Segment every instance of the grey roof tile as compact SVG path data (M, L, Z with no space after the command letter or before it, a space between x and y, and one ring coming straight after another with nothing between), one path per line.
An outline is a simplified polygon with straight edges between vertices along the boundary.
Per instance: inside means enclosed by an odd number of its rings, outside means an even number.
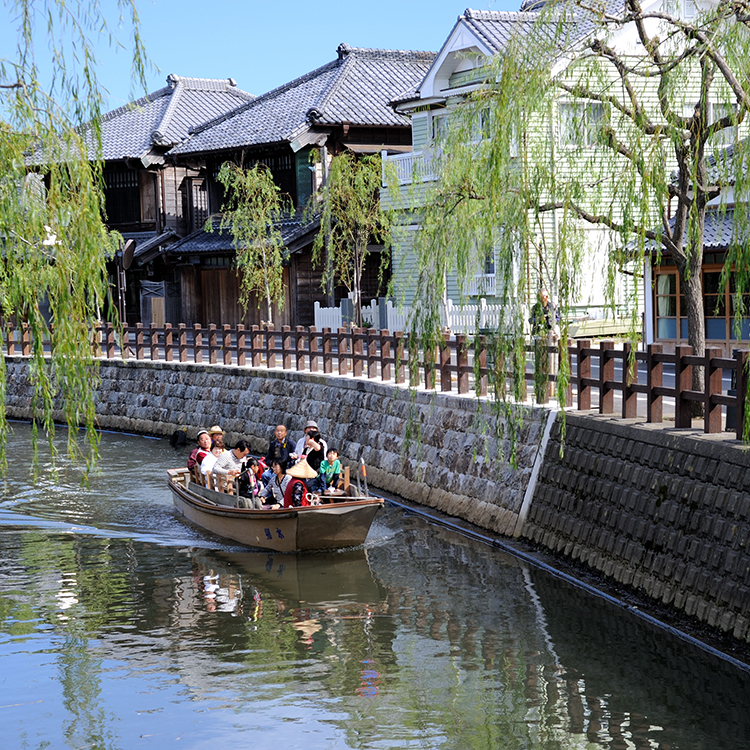
M167 78L168 85L129 104L105 114L101 121L102 156L106 161L141 157L150 152L155 145L165 147L172 146L186 137L190 128L234 109L252 99L252 95L239 89L232 79L212 79L188 78L171 75Z
M704 233L704 251L711 251L726 250L732 243L735 231L734 208L728 208L724 211L713 209L706 210ZM646 245L647 252L654 253L656 249L656 243L647 240ZM674 217L669 221L670 228L674 231L675 219ZM685 247L687 236L687 227L683 236L683 247Z
M212 221L213 232L201 228L172 244L168 248L168 252L173 255L191 255L235 252L234 241L230 230L227 226L223 230L219 229L221 220L220 216L213 216ZM319 216L309 220L305 220L298 215L290 215L279 223L283 242L287 247L306 234L317 230L320 224Z
M343 44L338 47L339 55L337 59L259 97L238 109L195 129L188 139L174 148L172 153L181 154L218 151L257 145L290 142L298 135L317 126L323 128L345 123L377 126L408 125L410 120L392 111L388 102L400 92L413 87L423 77L434 57L434 53L396 50L359 49Z

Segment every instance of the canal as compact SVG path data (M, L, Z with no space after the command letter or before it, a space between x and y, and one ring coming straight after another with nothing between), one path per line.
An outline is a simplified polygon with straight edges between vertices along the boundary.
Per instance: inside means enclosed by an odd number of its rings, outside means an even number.
M744 749L750 746L750 677L746 673L512 557L390 506L377 518L365 548L342 553L291 556L245 551L204 534L175 517L165 482L165 469L185 463L186 449L172 450L167 441L103 433L100 465L87 490L81 489L81 475L61 458L54 472L43 456L37 483L30 482L30 429L15 422L9 452L10 466L0 505L0 717L4 718L0 746L9 750L170 748L443 749L459 750L600 748L645 750Z

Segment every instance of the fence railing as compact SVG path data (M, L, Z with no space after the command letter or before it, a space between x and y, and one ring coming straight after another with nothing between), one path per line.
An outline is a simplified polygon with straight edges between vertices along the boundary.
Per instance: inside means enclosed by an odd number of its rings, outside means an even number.
M509 316L509 309L507 305L499 304L488 304L485 298L480 298L476 304L456 304L448 298L444 307L444 325L454 333L473 334L478 330L496 329L502 320ZM390 300L370 300L370 305L362 305L362 321L365 326L377 327L381 325L390 330L399 330L408 331L411 309L407 306L397 306ZM344 310L344 299L339 307L322 307L318 301L314 302L314 314L315 326L319 329L326 327L334 329L345 326L349 320ZM348 315L353 316L353 310Z
M367 378L449 392L487 397L490 384L510 385L514 375L510 361L494 354L487 336L446 335L434 350L419 348L409 334L399 331L350 328L283 328L203 325L126 326L118 330L110 322L97 326L91 344L95 358L203 363L301 371ZM571 376L564 392L565 407L587 411L595 405L600 414L614 415L617 400L622 418L644 417L650 423L663 422L666 400L673 406L675 428L691 428L694 402L702 403L704 432L717 433L725 429L722 408L727 409L727 429L731 426L738 439L743 438L748 377L748 350L736 350L731 358L723 357L721 348L708 348L703 356L693 355L690 347L680 345L670 354L655 343L640 351L627 343L617 347L613 341L600 341L596 347L589 340L579 340L563 348L569 359ZM551 384L558 382L560 350L544 341L529 344L523 376L526 397L532 395L539 404L549 402ZM32 341L28 327L5 326L4 341L7 355L31 355ZM692 390L693 368L703 368L704 390ZM724 387L724 371L730 374L729 388ZM673 385L666 385L666 369L674 380Z

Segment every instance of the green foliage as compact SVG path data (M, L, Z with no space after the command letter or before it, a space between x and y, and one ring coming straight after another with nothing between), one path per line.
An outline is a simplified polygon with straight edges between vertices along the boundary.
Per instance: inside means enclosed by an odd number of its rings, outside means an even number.
M216 178L225 190L225 201L222 207L220 230L227 228L231 231L236 251L236 265L241 274L241 304L246 310L254 294L262 295L267 307L267 321L272 322L274 303L282 307L284 298L283 274L284 244L281 232L281 221L291 209L291 202L274 182L270 169L262 163L258 163L248 170L228 162L224 162ZM212 222L210 218L205 227L212 232Z
M750 51L749 19L724 0L689 20L665 9L644 12L638 0L626 0L620 17L605 15L597 5L571 0L547 4L534 22L526 15L503 51L494 58L483 87L458 102L449 102L448 126L428 152L439 178L427 193L415 246L420 274L413 323L428 344L441 323L447 276L454 274L464 294L492 246L496 251L497 299L508 311L498 329L500 352L509 357L518 339L524 339L529 306L540 289L548 288L561 314L561 342L567 341L567 313L593 278L586 268L597 257L605 265L607 301L612 307L627 300L634 309L642 293L642 272L649 252L669 252L679 270L691 344L698 355L704 352L705 336L701 273L706 205L733 188L736 195L747 195L749 144L733 135L750 108L750 84L745 74ZM747 205L735 208L735 236L725 269L725 281L734 273L738 291L750 292ZM561 400L567 380L567 356L561 347L558 396ZM596 246L587 248L583 228L600 228ZM623 29L631 29L640 44L617 37ZM504 382L496 385L501 395L513 386ZM701 368L693 369L700 382ZM733 152L723 149L731 141Z
M6 23L16 28L16 45L0 61L0 233L2 244L0 267L0 307L4 323L28 323L33 341L30 370L34 388L33 413L47 433L53 454L53 409L61 409L70 426L86 425L87 449L82 450L70 430L69 453L90 465L96 454L94 398L98 372L91 355L94 323L101 318L107 295L106 259L114 254L118 237L109 234L104 224L99 123L103 106L102 89L98 81L93 40L109 39L114 44L106 10L98 1L70 3L58 0L42 4L23 0L4 4ZM129 14L132 38L134 84L144 84L145 57L135 8L130 0L120 0L114 25L122 24ZM4 411L0 409L0 450L4 464L4 447L9 433ZM37 55L53 62L48 84L37 62ZM0 349L0 395L5 396L5 353Z
M331 160L327 182L320 194L320 205L312 204L307 212L321 210L321 228L315 239L313 247L313 263L324 265L323 282L324 287L333 282L342 283L354 295L356 326L361 326L361 277L368 254L368 244L372 242L382 244L380 280L388 266L391 241L391 224L389 214L381 208L379 197L382 169L380 155L357 157L348 152L343 152Z

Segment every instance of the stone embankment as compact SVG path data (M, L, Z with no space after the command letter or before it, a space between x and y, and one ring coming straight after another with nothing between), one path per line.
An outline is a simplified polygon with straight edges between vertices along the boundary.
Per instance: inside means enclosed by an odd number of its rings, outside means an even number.
M568 414L563 452L559 418L544 431L548 411L538 408L523 409L515 416L520 426L516 468L509 461L511 445L495 435L508 435L503 417L471 398L406 390L367 380L278 371L208 365L111 360L102 363L98 405L99 424L104 428L165 436L185 427L191 444L198 428L220 423L232 441L244 436L258 453L265 450L274 425L284 422L296 436L308 418L316 419L329 442L352 468L364 458L372 485L502 534L523 536L556 553L578 561L653 600L663 603L744 641L750 641L750 452L727 436L700 437L688 432L579 414ZM30 418L31 393L23 358L9 357L7 413L15 418Z
M579 561L654 600L673 607L741 640L750 640L750 452L735 440L719 435L710 437L643 424L631 424L599 417L568 414L563 455L559 419L553 428L522 535L556 552Z
M275 425L285 423L296 440L308 419L316 419L326 440L340 451L343 463L355 467L362 458L367 466L368 480L373 486L465 519L484 528L504 534L512 533L537 451L543 410L523 410L520 424L517 468L511 467L509 442L494 437L503 434L502 418L472 398L418 392L361 379L229 366L141 361L106 360L101 363L97 413L101 428L169 437L176 429L187 428L188 441L192 443L199 428L221 423L230 443L244 437L256 452L265 452ZM7 410L10 417L30 419L31 392L23 358L9 357ZM489 457L505 454L507 460Z

